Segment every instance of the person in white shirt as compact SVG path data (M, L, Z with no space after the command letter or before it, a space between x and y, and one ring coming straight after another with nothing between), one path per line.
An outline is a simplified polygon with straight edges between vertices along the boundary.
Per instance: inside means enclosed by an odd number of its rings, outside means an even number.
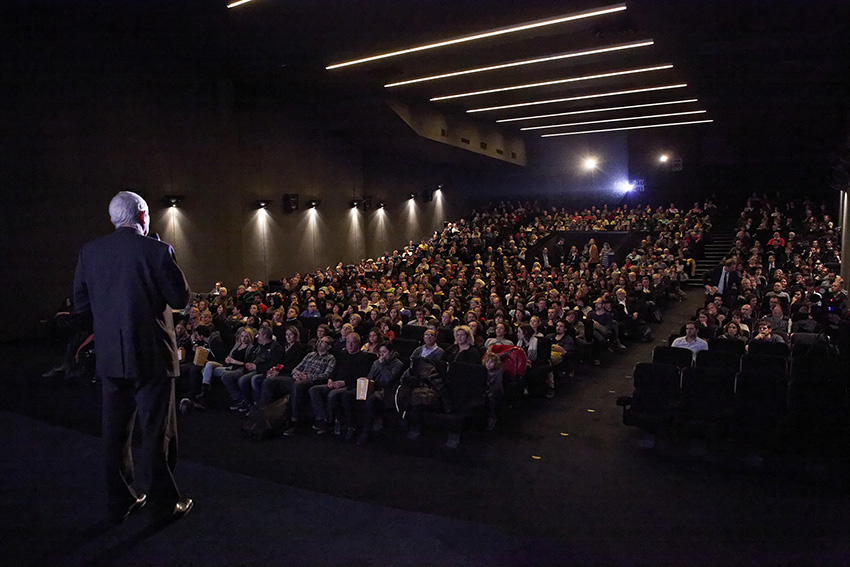
M685 326L685 336L676 338L671 345L672 347L681 348L685 348L692 351L692 357L695 359L698 352L702 350L708 350L708 343L697 335L697 327L695 321L688 321Z

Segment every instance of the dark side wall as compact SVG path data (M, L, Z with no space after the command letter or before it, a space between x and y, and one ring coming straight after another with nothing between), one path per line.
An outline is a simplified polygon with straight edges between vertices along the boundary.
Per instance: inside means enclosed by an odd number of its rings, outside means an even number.
M241 101L233 85L197 76L162 82L156 75L142 76L127 72L100 76L60 72L3 83L0 99L8 110L0 119L0 190L2 194L2 279L7 285L18 282L27 292L4 307L0 340L35 332L38 319L49 314L71 290L77 251L84 242L112 231L107 212L108 201L121 188L142 193L151 207L152 229L173 245L193 291L208 291L216 279L231 285L245 277L265 280L377 255L427 235L468 211L462 176L431 201L408 201L407 196L453 177L439 167L386 153L364 150L326 132L309 107L288 101L272 105ZM368 194L387 203L385 211L350 209L350 199ZM298 193L301 207L293 213L283 212L283 193ZM161 201L165 195L185 195L179 208L167 208ZM259 199L273 199L269 210L259 211L254 203ZM309 198L323 201L315 211L306 210Z

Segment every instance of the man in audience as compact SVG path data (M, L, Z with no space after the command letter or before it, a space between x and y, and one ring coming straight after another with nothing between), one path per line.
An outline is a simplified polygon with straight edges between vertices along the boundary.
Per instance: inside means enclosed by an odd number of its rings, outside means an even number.
M346 338L346 350L338 356L332 375L325 384L318 384L308 389L315 422L314 427L318 434L328 433L333 426L342 403L342 397L346 391L355 388L357 379L367 375L376 355L360 351L361 339L357 333L350 333Z
M251 411L251 406L258 404L259 400L254 400L254 390L252 386L252 381L255 376L263 378L270 369L280 363L284 353L283 348L274 337L272 329L264 326L260 328L257 334L257 344L258 348L253 361L244 363L245 374L238 379L238 385L242 398L235 409L241 412Z
M290 374L279 374L273 369L262 385L261 406L267 405L288 394L291 395L290 401L291 419L290 425L284 432L285 437L295 435L297 431L296 424L304 418L304 410L307 406L309 391L313 386L327 382L331 377L336 365L336 358L329 352L334 341L329 337L321 337L316 344L316 351L306 355Z
M388 402L390 403L405 365L399 360L390 343L382 343L378 350L378 359L374 361L369 372L365 377L374 383L374 389L363 402L365 417L357 444L362 445L367 442L374 423L382 423L381 416ZM346 391L343 397L343 408L347 421L346 440L350 440L355 435L355 425L353 419L356 401L356 389Z
M785 343L784 338L778 334L773 333L772 327L768 321L763 320L758 323L757 333L751 338L750 343L763 341L766 342Z
M697 336L697 324L693 321L688 321L685 325L685 335L681 337L676 338L671 345L673 347L680 348L684 348L692 351L692 356L695 361L697 352L704 350L708 350L708 343L703 339Z

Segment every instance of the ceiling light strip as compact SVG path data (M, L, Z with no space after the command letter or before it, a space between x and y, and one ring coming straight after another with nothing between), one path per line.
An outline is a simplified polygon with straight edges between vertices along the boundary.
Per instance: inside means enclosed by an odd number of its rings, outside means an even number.
M576 82L642 73L670 69L674 66L671 64L666 64L657 66L591 75L533 83L497 88L479 91L430 98L431 102L441 101L465 97L470 97L501 92L534 88Z
M699 110L695 111L691 111L650 115L631 117L613 119L599 120L561 124L537 126L521 128L520 131L525 131L556 128L563 127L571 127L605 123L632 121L636 120L660 118L685 115L702 114L708 112L705 110Z
M621 110L659 106L668 105L698 102L698 98L689 99L632 105L595 109L591 109L531 116L502 119L495 121L501 123L530 120L566 116L593 113L597 113Z
M686 82L677 84L629 90L578 96L521 103L499 106L470 109L465 112L470 113L475 113L499 110L565 102L584 100L614 96L618 96L639 93L673 89L687 87Z
M249 2L253 0L239 0L237 1L227 5L226 7L228 8L232 8Z
M507 34L588 18L627 10L624 3L603 8L559 17L531 22L447 40L400 50L335 64L327 66L325 70L330 70L408 54L463 43L474 41Z
M709 123L713 122L713 120L709 119L708 120L690 121L649 125L603 129L572 132L545 134L541 135L541 138L578 135L595 133L621 131L642 129L657 128L683 125Z
M508 68L580 57L648 46L654 45L654 40L648 40L611 46L603 48L559 54L538 58L512 62L470 69L423 77L383 85L387 88L389 88L442 79Z

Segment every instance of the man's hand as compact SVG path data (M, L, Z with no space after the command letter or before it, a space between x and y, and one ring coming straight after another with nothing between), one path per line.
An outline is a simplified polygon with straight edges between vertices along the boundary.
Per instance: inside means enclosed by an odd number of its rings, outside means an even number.
M298 370L294 370L291 375L297 381L301 381L307 379L307 375L302 371Z
M244 364L244 368L249 371L257 370L256 369L256 364L248 362L247 362Z
M332 387L333 389L337 389L345 387L345 381L343 380L332 381Z

